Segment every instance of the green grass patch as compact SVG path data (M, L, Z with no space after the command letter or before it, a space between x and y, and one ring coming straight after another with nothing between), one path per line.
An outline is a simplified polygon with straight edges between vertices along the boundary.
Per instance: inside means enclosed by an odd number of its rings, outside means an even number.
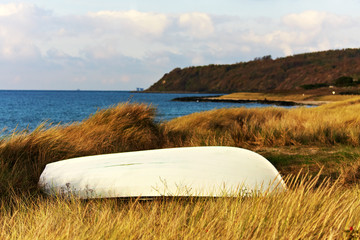
M301 171L305 174L309 174L313 176L317 175L322 170L322 177L329 177L335 180L354 166L352 165L356 165L360 158L360 149L355 147L347 146L319 147L318 148L302 146L303 147L289 147L267 148L257 151L259 153L270 161L279 171L283 175L292 175Z

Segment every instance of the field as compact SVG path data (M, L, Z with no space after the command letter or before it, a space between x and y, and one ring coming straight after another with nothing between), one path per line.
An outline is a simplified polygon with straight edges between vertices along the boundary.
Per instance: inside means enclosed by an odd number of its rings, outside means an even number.
M357 239L360 226L360 202L359 198L360 160L360 97L328 104L313 108L301 107L293 109L273 108L251 109L242 108L221 109L193 114L162 123L154 121L156 109L146 105L125 103L99 111L81 122L47 127L43 124L32 132L15 132L10 136L2 137L0 144L0 239L171 239L352 239ZM289 189L285 193L263 196L224 198L168 198L145 201L138 199L114 199L87 201L58 199L43 196L37 187L38 179L46 163L73 157L107 153L160 148L205 145L220 145L242 147L256 151L271 161L286 179Z
M263 100L265 99L271 101L284 101L284 100L306 104L310 104L319 105L331 102L348 100L354 98L354 95L346 95L332 94L333 90L336 93L341 90L337 89L333 89L327 88L328 89L323 89L308 91L302 91L305 92L301 94L297 93L290 94L288 93L265 93L245 92L241 92L229 94L218 97L218 99L229 100L227 99L236 100L240 99L245 100Z

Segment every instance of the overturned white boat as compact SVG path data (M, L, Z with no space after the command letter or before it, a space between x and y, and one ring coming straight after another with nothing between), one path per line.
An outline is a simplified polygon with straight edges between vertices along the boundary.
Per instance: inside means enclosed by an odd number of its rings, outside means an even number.
M175 148L119 153L90 156L70 159L47 164L39 179L39 186L47 195L70 196L84 198L140 197L172 196L229 196L262 193L266 191L284 191L286 187L279 173L271 163L259 154L245 149L232 147L193 147Z

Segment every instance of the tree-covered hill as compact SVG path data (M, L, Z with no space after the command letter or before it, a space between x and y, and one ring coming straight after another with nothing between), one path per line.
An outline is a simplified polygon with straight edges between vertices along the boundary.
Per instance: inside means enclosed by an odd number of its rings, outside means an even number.
M339 78L346 77L356 84L360 77L360 49L343 49L301 54L273 60L270 56L265 56L261 58L257 58L252 61L226 65L215 65L188 67L183 69L177 68L166 74L146 91L173 92L195 92L224 93L244 91L260 92L278 90L293 90L299 88L304 88L321 87L336 84Z

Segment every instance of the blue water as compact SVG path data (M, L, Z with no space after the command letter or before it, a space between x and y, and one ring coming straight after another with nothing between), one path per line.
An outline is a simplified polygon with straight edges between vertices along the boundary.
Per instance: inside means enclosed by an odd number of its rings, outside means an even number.
M2 133L8 133L15 129L20 130L27 129L31 131L44 121L51 123L60 123L64 124L82 120L98 110L112 106L122 102L144 103L151 104L157 108L157 121L164 121L196 112L209 110L217 108L242 107L266 107L270 106L254 103L248 103L244 104L236 103L210 102L175 102L170 100L177 97L198 96L206 96L210 94L174 94L152 93L134 93L126 91L19 91L15 90L11 91L5 90L0 90L0 129L7 129Z

